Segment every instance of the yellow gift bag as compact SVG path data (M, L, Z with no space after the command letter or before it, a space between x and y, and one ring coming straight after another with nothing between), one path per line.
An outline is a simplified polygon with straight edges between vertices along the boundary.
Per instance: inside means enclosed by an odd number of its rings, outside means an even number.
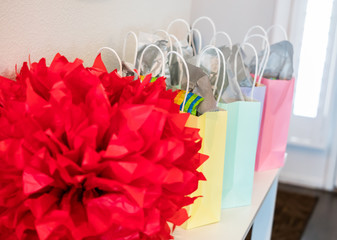
M199 167L199 170L203 173L207 180L199 182L198 189L190 197L203 196L196 199L194 203L186 208L190 217L182 226L183 228L188 229L220 221L221 209L222 186L223 180L224 159L225 151L226 130L227 122L227 111L220 111L218 112L208 112L198 117L190 115L187 126L200 129L200 134L203 139L200 152L209 156L209 159L204 164Z
M208 155L209 159L199 167L199 171L203 173L207 180L199 182L198 189L190 195L192 197L199 196L192 205L187 206L186 209L190 218L181 226L186 229L189 229L217 222L220 220L221 212L221 203L225 152L227 117L227 111L218 111L214 112L207 112L198 117L191 114L185 126L201 129L199 133L203 140L200 153ZM172 51L166 55L175 54L182 60L186 71L187 79L187 85L186 92L183 92L182 102L177 103L181 106L181 110L185 110L186 100L189 87L189 73L186 62L183 59L181 55L176 52Z

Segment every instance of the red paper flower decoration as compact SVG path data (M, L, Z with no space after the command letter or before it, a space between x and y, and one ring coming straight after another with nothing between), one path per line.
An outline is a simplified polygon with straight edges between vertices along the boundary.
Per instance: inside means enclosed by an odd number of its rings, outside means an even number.
M91 69L84 68L81 60L77 59L73 62L68 62L66 58L57 54L50 66L46 66L44 58L28 67L25 62L15 81L4 78L0 78L0 239L40 239L44 240L61 239L104 239L122 240L145 239L172 239L168 221L178 226L188 218L183 207L194 202L188 195L196 190L199 180L204 180L203 175L196 170L208 157L198 153L201 146L201 140L197 129L184 127L189 114L179 113L179 106L173 103L176 93L165 90L164 79L159 79L154 83L135 81L129 77L121 77L115 72L107 73L99 55Z

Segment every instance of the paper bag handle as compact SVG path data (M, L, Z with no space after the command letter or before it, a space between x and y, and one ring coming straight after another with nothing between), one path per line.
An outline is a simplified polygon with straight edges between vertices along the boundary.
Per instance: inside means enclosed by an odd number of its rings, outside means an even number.
M168 35L171 37L178 46L178 53L182 55L183 56L182 46L178 39L177 38L177 37L172 34ZM172 59L171 55L169 59L169 64L171 64L172 60ZM172 47L172 52L173 50L173 45Z
M137 36L133 31L129 31L126 35L124 39L123 49L123 53L122 58L124 61L126 56L126 51L127 41L129 36L133 36L133 38L135 42L135 48L133 62L132 61L133 66L135 66L137 57L138 44L138 40Z
M149 45L145 47L145 48L142 52L140 58L137 71L138 71L139 75L140 73L140 69L143 59L145 53L148 49L152 47L157 49L159 52L161 56L162 60L162 71L161 75L164 76L165 76L165 62L164 64L165 59L163 51L156 45L154 44L149 44Z
M200 66L200 60L203 54L209 50L212 49L216 51L218 59L218 77L217 77L213 91L213 94L214 96L217 88L217 84L219 79L220 74L221 64L220 57L221 57L223 65L223 75L222 82L219 94L218 93L217 103L217 107L220 100L222 91L223 91L224 86L226 78L226 63L224 55L219 49L214 46L208 45L202 51L199 58L198 59L198 64L196 65Z
M178 53L182 55L183 54L182 47L181 43L180 42L176 36L172 34L169 34L170 38L172 38L177 45L178 47Z
M267 32L262 26L258 25L255 25L253 26L249 29L245 35L243 42L246 42L247 37L251 34L251 32L255 30L256 29L257 29L263 32L263 35L268 38L268 36Z
M165 35L168 42L169 48L170 46L170 51L174 50L173 49L172 42L170 36L170 35L167 31L160 29L157 30L153 33L157 35L159 34L157 33L163 33Z
M183 102L182 107L182 109L183 111L186 103L187 96L189 89L190 77L189 72L186 61L184 59L182 55L175 51L170 51L169 53L168 51L167 57L168 59L169 55L174 54L182 61L185 69L187 82L186 91ZM181 84L182 78L179 83L179 88L181 88Z
M170 32L170 31L173 25L177 23L181 23L186 27L188 35L190 32L190 26L188 22L184 19L179 18L177 19L176 19L170 22L166 30L169 34ZM189 43L190 45L190 42Z
M217 76L214 86L215 84L213 91L213 95L215 94L217 86L218 81L219 81L221 65L220 56L219 52L216 50L219 50L215 47L210 45L208 45L204 47L199 56L197 60L197 67L200 67L201 61L202 56L208 51L211 49L215 50L217 54L218 64Z
M101 53L103 50L107 50L113 53L116 57L118 61L119 65L119 70L117 70L117 73L121 74L119 75L122 76L122 65L121 60L119 56L115 50L109 47L103 47L101 48L97 51L97 55Z
M243 42L239 47L237 50L235 54L234 65L234 74L236 81L237 79L237 59L239 51L245 46L249 46L254 51L256 64L255 67L255 72L259 71L258 70L258 56L257 52L255 48L252 44L245 42ZM251 99L253 99L253 93L254 91L257 78L257 74L255 74L251 93Z
M205 20L209 22L211 26L213 34L212 32L212 34L211 38L213 38L216 33L216 29L214 21L210 18L206 16L202 16L195 19L195 20L192 24L191 29L196 29L196 24L202 20ZM200 36L199 40L200 44L199 45L198 53L199 53L202 47L202 39L201 34L198 35L199 38ZM191 37L192 39L194 35L192 31L192 33ZM192 41L192 45L194 43L193 39ZM196 52L195 50L195 54L196 56ZM201 32L198 30L199 33Z
M209 22L212 28L213 33L212 36L213 38L216 33L216 29L214 21L210 18L206 16L202 16L198 18L192 23L192 29L195 29L195 25L202 20L205 20Z
M282 25L276 24L275 25L271 25L266 31L268 35L271 31L272 30L276 28L280 29L284 36L284 39L287 40L288 40L288 36L286 31L284 27Z
M270 51L270 45L267 37L264 36L260 34L252 34L254 35L250 35L247 37L245 42L247 42L249 39L257 37L262 39L264 42L263 46L267 46L266 48L268 49L264 50L263 58L262 58L258 72L259 78L258 83L260 84L266 67L269 59ZM255 73L256 75L256 72Z
M192 47L194 57L196 54L197 56L197 52L200 52L202 47L202 39L200 31L197 29L191 29L189 35L189 45L193 46ZM199 42L198 51L196 51L196 47L193 40L194 34L194 32L196 32L198 37Z
M213 37L210 42L210 45L214 45L215 46L216 44L217 36L220 35L224 36L227 40L228 41L230 50L232 50L232 41L230 37L226 32L222 31L218 31Z
M198 36L198 39L201 39L201 36L200 31L196 30L198 29L191 30L190 27L189 23L184 19L179 18L170 22L168 26L166 31L169 33L173 25L177 23L182 23L186 28L187 32L186 37L188 37L188 45L193 47L192 44L192 37L193 31L197 32ZM194 51L195 53L195 49L193 49Z

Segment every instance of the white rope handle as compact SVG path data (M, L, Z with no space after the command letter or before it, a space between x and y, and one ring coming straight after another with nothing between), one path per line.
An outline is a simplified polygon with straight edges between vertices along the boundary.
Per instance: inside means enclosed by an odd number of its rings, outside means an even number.
M183 55L182 46L180 42L175 35L171 34L169 35L171 39L172 38L177 45L178 51L179 54Z
M168 52L167 57L167 59L169 55L174 54L182 61L185 68L187 81L186 91L183 102L182 107L182 111L183 111L185 106L188 92L189 88L190 78L189 72L186 61L184 59L182 55L175 51L172 51ZM181 87L181 83L182 79L180 79L179 86L180 89Z
M221 57L223 62L223 77L221 87L218 95L217 102L217 107L219 103L221 98L221 94L223 91L225 83L226 77L226 61L223 53L217 48L217 50Z
M137 36L133 31L129 31L126 35L124 39L123 49L123 53L122 58L124 61L126 57L126 51L127 41L129 36L133 36L135 43L135 48L133 62L132 61L133 66L135 66L137 57L138 44L138 40Z
M284 27L282 25L276 24L274 25L272 25L266 30L268 35L269 33L270 35L271 30L275 29L276 28L280 29L284 36L284 39L287 40L288 40L288 36L286 31Z
M179 18L177 19L176 19L170 22L168 26L166 31L169 33L170 33L170 31L173 25L177 23L181 23L186 27L188 35L190 31L190 26L188 22L186 20Z
M197 29L191 30L190 28L190 24L184 19L179 18L170 22L168 26L166 31L167 31L174 40L178 43L179 49L181 55L183 54L182 51L182 46L181 44L174 35L171 35L170 32L171 29L174 24L181 23L185 26L187 31L186 38L188 38L188 46L192 46L192 47L194 54L196 50L195 49L194 44L192 45L193 31L195 31L198 35L198 39L201 39L201 33ZM199 43L199 48L201 48L200 44Z
M255 72L259 71L258 70L258 55L256 50L252 44L245 42L240 45L235 54L234 67L234 72L236 81L237 83L237 60L238 54L241 48L242 50L243 48L243 46L249 46L254 51L256 64L255 68ZM253 93L254 91L257 78L257 74L255 74L251 93L251 99L253 99Z
M174 38L172 39L174 40L178 47L178 53L183 56L182 46L178 39L177 38L177 37L172 34L170 34L170 38ZM172 57L170 57L169 61L169 65L170 63L171 65Z
M189 35L189 45L192 46L193 54L195 56L197 54L196 47L193 40L194 34L194 32L196 32L198 37L199 42L198 51L199 52L201 51L202 45L202 39L200 31L197 29L191 29Z
M157 45L153 44L149 44L149 45L145 47L145 48L142 52L140 58L138 66L138 70L137 68L139 75L140 73L140 69L143 59L145 53L148 49L152 47L157 49L159 52L161 56L162 60L162 71L161 76L165 76L165 63L164 65L165 57L163 52Z
M221 65L220 58L221 56L223 66L222 64L223 70L223 75L222 82L221 86L220 91L217 98L217 107L221 98L221 94L223 90L225 84L226 76L226 63L224 55L219 49L213 46L210 45L205 48L204 49L200 55L199 59L200 59L202 55L206 52L211 49L215 50L217 52L218 60L218 66L219 64L218 71L218 77L215 83L215 85L213 91L213 95L215 94L217 87L218 80L220 75L220 69ZM197 63L200 64L200 61ZM220 56L219 58L219 54Z
M172 42L170 36L170 35L167 31L160 29L158 30L156 30L154 34L157 35L159 34L157 33L163 33L165 35L168 42L168 44L171 52L173 49Z
M265 51L264 49L264 52L263 57L260 64L258 65L260 65L257 75L258 73L259 77L258 83L260 84L266 67L269 59L270 51L270 45L267 37L264 36L260 34L255 34L248 36L245 42L249 42L247 41L253 38L260 38L262 39L264 43L263 45L267 46Z
M96 55L98 55L104 50L108 50L113 53L116 57L118 61L119 65L119 70L116 72L119 73L122 77L122 65L121 60L119 56L115 50L109 47L103 47L98 50Z
M202 20L206 20L207 21L211 24L212 30L213 31L212 38L216 33L216 29L214 21L210 18L206 16L202 16L198 18L192 23L192 29L195 29L195 25Z
M221 67L220 60L220 56L219 52L218 52L216 47L209 45L208 45L204 47L197 60L197 67L200 67L201 61L202 56L208 51L211 49L215 50L217 54L218 61L218 65L217 76L214 86L215 84L213 91L213 95L215 94L217 86L218 80L219 82L220 74L219 75Z
M253 31L256 29L257 29L263 32L263 35L267 37L268 39L268 35L267 32L263 27L259 25L254 25L256 26L252 26L247 32L244 38L244 41L242 42L245 42L247 38L251 33Z
M227 40L228 41L230 50L232 50L232 41L230 37L226 32L222 31L218 31L213 37L210 42L210 45L214 45L215 46L216 44L217 36L220 35L224 36Z

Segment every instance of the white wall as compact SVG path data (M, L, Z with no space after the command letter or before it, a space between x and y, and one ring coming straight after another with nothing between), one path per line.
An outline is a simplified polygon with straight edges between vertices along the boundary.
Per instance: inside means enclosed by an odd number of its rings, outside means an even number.
M127 0L120 1L112 0L32 0L28 1L10 0L1 0L0 11L0 75L11 75L15 64L21 65L23 61L27 61L29 53L32 61L36 61L45 56L49 63L57 52L64 54L70 61L76 57L84 59L85 66L91 65L98 49L103 46L107 46L115 48L121 56L121 51L124 35L131 30L138 32L139 30L148 31L166 27L170 21L176 18L190 19L191 0L172 0L168 1L160 0L149 0L145 1Z
M266 28L273 24L275 0L256 0L252 1L242 0L193 0L192 7L191 18L193 20L200 16L208 16L212 18L217 26L217 30L227 32L231 36L233 43L242 42L245 34L250 27L254 25L260 25Z
M288 155L287 160L284 167L281 172L279 179L281 182L314 188L324 188L324 177L326 170L326 163L328 155L327 151L323 150L318 150L302 147L292 146L294 145L288 145L287 150Z

